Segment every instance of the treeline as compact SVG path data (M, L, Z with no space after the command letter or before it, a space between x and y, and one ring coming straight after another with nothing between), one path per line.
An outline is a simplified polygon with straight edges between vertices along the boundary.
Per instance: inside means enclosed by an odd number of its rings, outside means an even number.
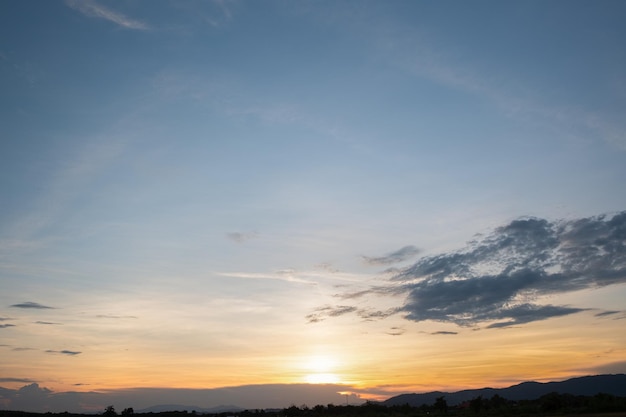
M367 402L362 405L317 405L310 408L306 405L298 406L293 405L285 409L259 410L249 410L211 414L203 414L198 412L176 411L153 413L135 413L132 408L124 409L119 415L123 417L189 417L193 416L220 417L445 417L461 416L465 417L482 416L486 417L515 416L521 417L539 415L547 416L581 414L618 413L626 417L626 398L602 393L592 396L564 394L553 392L534 400L510 401L496 394L490 398L476 397L461 404L448 406L445 396L437 398L433 404L416 407L407 404L389 406L374 402ZM0 410L0 417L93 417L95 414L51 413L33 413L20 411ZM112 405L99 414L103 417L119 416Z

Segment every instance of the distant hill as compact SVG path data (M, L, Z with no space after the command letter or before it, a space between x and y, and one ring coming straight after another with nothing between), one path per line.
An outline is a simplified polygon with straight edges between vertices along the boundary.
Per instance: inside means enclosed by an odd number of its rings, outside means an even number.
M226 412L236 412L243 411L243 409L239 407L231 405L223 405L209 408L205 408L196 406L183 405L175 404L163 404L153 406L143 409L139 410L135 410L136 413L158 413L176 411L182 411L191 412L196 411L197 413L201 413L214 414Z
M544 383L534 382L525 382L506 388L497 389L489 388L466 390L451 393L438 391L419 394L404 394L389 398L382 403L386 405L401 405L408 404L412 406L431 405L435 402L436 398L443 396L449 405L456 405L480 396L484 398L491 398L495 393L506 399L515 401L524 400L533 400L552 392L564 394L591 396L600 393L604 393L622 397L626 397L626 374L618 374L616 375L603 375L574 378L565 381Z

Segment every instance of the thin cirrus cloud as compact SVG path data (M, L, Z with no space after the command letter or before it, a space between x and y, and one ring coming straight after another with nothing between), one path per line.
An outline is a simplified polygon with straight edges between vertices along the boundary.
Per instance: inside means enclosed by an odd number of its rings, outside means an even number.
M419 254L420 250L414 246L408 245L396 251L381 257L374 257L362 256L363 260L367 263L373 265L389 265L405 261Z
M39 303L27 301L28 302L24 302L16 304L11 305L10 307L16 308L29 309L54 309L54 307L43 305Z
M15 325L11 324L0 324L0 329L4 328L15 327Z
M520 218L496 229L486 237L468 243L464 249L421 258L411 266L400 270L383 284L358 293L344 295L344 299L358 298L373 294L405 296L404 304L398 306L395 312L404 314L405 319L416 322L431 321L455 324L462 327L483 325L489 328L503 328L578 313L587 309L573 306L539 304L536 300L542 296L563 294L581 290L599 288L626 282L626 211L611 216L605 215L569 220L553 221L537 218ZM361 311L355 307L343 305L337 307L325 306L306 317L311 323L327 318ZM616 313L606 312L597 315L603 316Z
M78 11L84 15L90 17L100 18L114 23L119 26L127 29L144 30L149 29L149 26L142 22L128 17L99 4L95 1L91 0L66 0L65 2L67 6Z

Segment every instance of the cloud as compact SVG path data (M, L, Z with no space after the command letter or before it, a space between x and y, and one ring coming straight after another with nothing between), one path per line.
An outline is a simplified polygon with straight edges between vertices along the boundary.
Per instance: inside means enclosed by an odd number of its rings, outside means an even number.
M9 307L28 309L53 309L54 307L47 306L34 302L24 302L22 303L14 304Z
M5 328L11 327L15 327L15 325L11 324L0 324L0 329Z
M235 404L240 407L248 409L275 408L288 407L292 404L345 404L346 400L345 393L349 392L351 405L364 402L360 395L377 394L377 389L368 389L336 384L275 384L236 386L210 389L140 388L95 391L67 392L56 392L40 386L35 382L16 390L12 389L2 389L2 408L31 412L64 412L90 414L101 412L106 404L115 404L122 408L131 406L136 410L159 404L193 404L205 408L214 407L223 404ZM28 383L33 381L5 378L9 382L21 382Z
M137 317L135 316L129 315L125 316L113 315L105 315L101 314L96 316L97 318L114 319L137 319Z
M314 323L322 321L328 318L337 317L351 313L355 313L364 320L382 319L397 313L397 309L390 309L386 311L371 309L362 309L352 306L341 305L337 306L325 306L318 308L312 313L306 316L307 322L310 323Z
M12 349L14 351L27 351L36 350L38 349L26 347L17 347Z
M374 257L362 256L363 260L367 263L373 265L388 265L397 263L402 262L415 256L421 251L414 246L409 245L402 248L396 251L381 257Z
M457 335L458 333L459 332L447 331L438 331L430 333L432 335Z
M145 30L149 29L148 25L140 21L132 19L122 14L109 9L99 4L93 0L65 0L66 5L78 11L86 16L98 18L110 21L126 29Z
M602 317L614 315L615 315L623 312L619 311L603 311L605 312L601 312L594 315L597 317Z
M307 322L312 323L322 321L329 317L336 317L357 311L357 308L352 306L326 306L317 308L314 312L306 316Z
M394 336L398 336L404 334L406 330L402 328L398 327L391 327L387 333L388 334Z
M405 295L404 303L395 310L404 314L406 319L417 322L428 320L465 326L483 325L492 329L524 324L577 313L587 309L572 306L544 305L536 301L542 296L562 294L585 289L593 289L626 282L626 211L611 215L603 215L572 220L550 221L533 217L517 219L495 230L487 236L468 243L464 249L421 258L415 264L400 270L384 284L343 296L347 298L363 297L370 294ZM357 311L341 305L337 310L327 306L307 317L311 321Z
M13 318L7 317L0 317L0 321L4 321L13 320Z
M245 233L239 232L231 232L226 235L229 239L230 239L237 243L242 243L254 238L258 237L258 233L256 232L249 232Z
M279 280L288 282L308 284L314 285L316 282L312 280L308 280L300 277L298 271L291 269L286 269L269 273L231 272L219 272L216 274L223 276L244 279L260 279Z
M0 378L0 383L24 383L29 384L34 382L33 380L24 378L20 378L2 377L4 378Z
M50 325L61 325L61 323L50 322L42 321L36 321L35 324Z
M47 353L60 354L72 356L74 356L82 353L83 352L77 351L63 350L59 351L55 350L46 350L45 352Z

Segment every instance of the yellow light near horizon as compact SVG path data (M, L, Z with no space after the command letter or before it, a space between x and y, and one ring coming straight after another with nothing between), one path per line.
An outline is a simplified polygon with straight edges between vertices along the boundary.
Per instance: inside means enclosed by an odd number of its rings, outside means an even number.
M306 375L306 382L312 384L331 384L340 383L340 379L338 375L331 373L317 373L313 374Z

